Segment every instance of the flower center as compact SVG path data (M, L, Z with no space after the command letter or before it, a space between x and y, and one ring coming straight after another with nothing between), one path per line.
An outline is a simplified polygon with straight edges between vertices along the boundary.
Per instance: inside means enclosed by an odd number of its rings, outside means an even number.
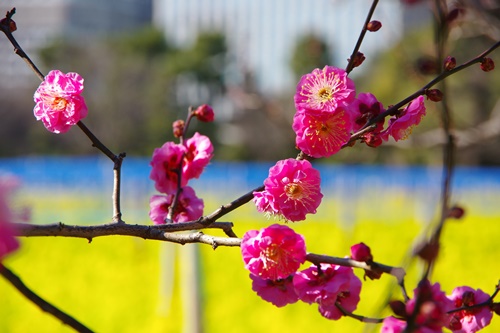
M67 104L67 100L61 97L55 97L52 102L52 105L54 109L61 111L65 109Z
M324 87L320 89L319 88L318 94L319 98L324 102L326 102L332 99L332 91L331 87Z
M303 195L303 189L301 185L296 183L292 183L285 185L285 191L288 197L292 199L300 199Z

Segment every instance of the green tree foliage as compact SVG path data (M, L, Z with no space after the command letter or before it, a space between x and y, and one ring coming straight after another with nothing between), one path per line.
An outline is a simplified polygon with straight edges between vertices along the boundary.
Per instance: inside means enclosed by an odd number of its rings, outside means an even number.
M290 66L296 78L298 79L303 75L310 72L316 68L322 68L326 65L332 65L333 61L333 57L330 52L328 44L320 38L313 34L309 34L300 38L297 42L292 52L292 57L290 62Z

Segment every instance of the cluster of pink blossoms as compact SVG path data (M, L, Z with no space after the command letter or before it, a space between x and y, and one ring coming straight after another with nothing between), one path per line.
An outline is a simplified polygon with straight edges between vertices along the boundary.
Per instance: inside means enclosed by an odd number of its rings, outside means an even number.
M310 213L315 214L323 196L320 190L320 174L318 170L314 169L309 161L290 159L278 161L275 166L271 167L269 171L269 176L264 180L265 189L261 192L254 192L254 202L258 211L277 216L282 217L290 221L298 221L306 219L306 214Z
M374 129L362 135L361 139L369 146L376 147L391 137L397 141L407 138L413 127L419 124L426 111L422 96L415 99L389 121L388 127L384 129L385 118L380 115L386 111L381 103L371 93L360 93L356 99L355 83L347 76L346 70L326 65L323 69L316 69L300 78L294 98L296 110L292 127L296 134L296 145L304 153L314 158L328 157L336 153L349 142L353 133L360 130L371 121L375 123ZM279 162L270 169L268 178L264 181L265 191L254 193L254 202L260 212L282 217L290 221L304 220L307 213L314 214L321 201L322 195L320 191L320 174L306 161L296 161L289 159Z
M241 250L245 267L249 270L252 281L252 289L263 299L279 307L294 303L300 300L310 304L314 303L318 304L319 312L326 318L336 320L344 316L338 308L338 304L348 311L355 311L360 298L361 282L354 274L351 268L327 264L323 264L319 267L314 266L298 272L300 265L306 261L306 250L304 238L285 225L274 224L259 231L255 230L250 230L242 237Z
M84 79L78 74L72 72L65 74L58 70L52 70L47 75L37 89L34 95L34 100L36 104L34 108L34 114L37 120L41 120L47 129L54 133L65 133L74 125L87 116L88 110L84 99L81 95L84 89Z
M479 289L475 290L469 287L458 287L453 290L452 295L448 296L441 290L438 282L432 285L426 280L421 282L414 292L414 298L409 300L404 307L398 314L402 318L389 317L384 320L381 330L382 333L402 333L407 327L407 319L414 316L414 328L413 332L420 333L443 333L443 328L447 328L456 333L475 333L490 324L493 315L488 303L489 295ZM414 314L416 303L420 303L418 313ZM469 308L456 311L457 309L473 306ZM473 307L479 304L484 304L483 306Z
M383 106L371 93L360 93L357 98L354 83L343 69L326 66L322 69L316 69L302 77L298 84L294 98L296 110L292 126L296 134L296 146L308 155L315 158L327 157L333 155L349 142L352 133L357 131L385 111ZM362 139L368 146L377 147L391 136L397 141L406 138L410 133L412 128L419 123L425 113L425 109L422 96L415 100L396 116L389 121L389 126L384 130L384 117L375 122L376 128L363 135Z
M149 218L156 224L164 224L171 213L172 222L185 222L195 220L203 216L204 201L197 197L194 189L187 185L190 179L198 178L210 161L213 155L213 146L209 138L196 132L192 137L177 144L171 141L167 142L161 147L154 150L151 162L152 169L149 176L154 182L156 190L164 194L151 196ZM200 121L213 121L214 117L212 108L207 105L202 105L190 114L190 118L196 116ZM182 138L185 130L183 121L175 121L174 126L174 135ZM175 203L175 210L171 212L172 207ZM177 203L173 202L177 194Z

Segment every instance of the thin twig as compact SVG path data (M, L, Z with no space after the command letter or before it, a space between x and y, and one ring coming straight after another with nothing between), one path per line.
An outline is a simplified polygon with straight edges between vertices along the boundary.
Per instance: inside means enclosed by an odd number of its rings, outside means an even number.
M20 56L40 79L42 81L44 80L44 76L41 72L21 47L17 41L14 37L11 30L11 23L13 22L12 17L15 13L17 9L13 8L7 12L5 18L1 20L0 24L0 28L9 40L14 47L14 53Z
M354 313L348 311L344 308L343 308L341 304L337 301L336 303L335 301L335 305L344 316L350 317L362 322L367 323L382 323L384 320L384 318L372 318L354 314Z
M371 7L367 16L361 32L354 49L349 60L349 62L346 68L346 72L349 73L353 70L357 54L360 48L365 35L367 31L367 26L369 22L370 22L375 10L378 3L378 0L374 0L372 3Z
M71 316L64 312L59 309L42 298L25 285L21 279L14 273L2 264L0 262L0 274L8 281L23 295L43 311L48 313L58 319L63 323L69 326L75 330L79 332L94 332Z
M402 283L406 274L405 270L400 267L394 267L374 262L370 264L363 262L358 261L348 258L341 258L323 255L308 253L306 256L306 260L316 265L323 263L333 264L343 266L350 267L359 268L380 273L380 272L389 274L395 277L398 281L398 283Z

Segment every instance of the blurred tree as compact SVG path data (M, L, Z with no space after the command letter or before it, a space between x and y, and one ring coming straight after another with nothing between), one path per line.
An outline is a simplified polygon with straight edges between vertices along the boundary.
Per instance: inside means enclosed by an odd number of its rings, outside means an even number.
M334 63L334 60L327 43L320 38L312 34L309 34L299 38L292 52L292 57L290 62L290 66L297 80L303 75L310 72L316 68L322 68L326 65L330 65Z
M171 46L162 33L152 28L147 28L131 34L117 36L103 40L89 40L84 43L65 40L56 41L41 50L39 54L41 60L40 69L45 73L54 68L67 72L72 71L80 73L85 79L85 89L84 93L89 109L89 115L84 121L111 149L117 152L122 150L130 154L150 156L154 148L173 138L170 127L174 119L186 117L188 107L204 103L210 104L216 98L224 93L223 71L226 65L226 49L224 36L214 33L201 34L192 47L182 49ZM72 129L64 135L49 134L41 124L34 121L32 113L23 106L24 110L12 114L27 114L29 126L24 130L27 134L24 140L19 140L6 147L0 146L0 154L15 154L30 153L45 154L70 152L74 153L96 153L78 129ZM194 122L193 131L202 127L205 134L215 131L215 124L201 124ZM6 121L16 121L17 117L5 117ZM14 124L10 125L3 123L8 128L19 128ZM26 93L30 96L34 90Z

